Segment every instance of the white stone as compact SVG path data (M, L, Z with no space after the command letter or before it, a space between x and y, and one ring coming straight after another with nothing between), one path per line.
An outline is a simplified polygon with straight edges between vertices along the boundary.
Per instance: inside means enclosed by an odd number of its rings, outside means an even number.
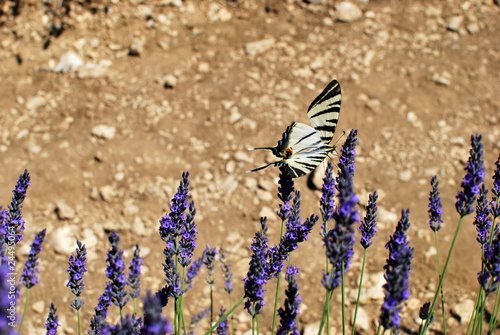
M344 1L335 6L336 14L337 14L336 19L343 22L351 22L361 18L363 14L362 10L356 5L350 2Z
M60 220L69 220L74 218L76 214L75 210L70 206L63 201L58 201L56 204L56 211L57 215Z
M359 305L356 320L356 324L353 326L358 330L363 330L368 331L370 328L370 319L366 311L360 306ZM352 312L352 318L354 318L354 309Z
M72 51L69 51L62 55L58 63L54 68L54 72L73 72L75 71L84 64L84 62L82 58Z
M246 54L252 56L262 53L266 51L275 45L276 41L274 38L267 38L269 39L265 39L257 41L246 43L244 47L245 51Z
M97 125L92 128L91 133L95 137L108 140L112 140L115 136L116 132L116 128L114 126L110 126L102 124L101 125Z
M470 299L467 299L453 306L451 312L458 317L459 317L461 323L467 323L471 316L474 309L474 301Z
M56 229L50 233L48 241L50 245L54 248L55 252L68 256L75 251L76 245L76 241L73 228L69 225L67 225Z

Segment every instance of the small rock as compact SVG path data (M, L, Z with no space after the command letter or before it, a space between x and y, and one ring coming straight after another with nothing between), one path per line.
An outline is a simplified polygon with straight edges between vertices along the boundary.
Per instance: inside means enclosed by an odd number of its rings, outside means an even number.
M439 85L445 86L449 86L451 82L451 74L445 71L441 74L434 73L432 76L432 81L433 81Z
M108 140L112 140L115 136L116 132L116 128L114 126L110 126L102 124L100 125L94 126L91 131L91 134L96 137L102 139Z
M55 210L59 220L69 220L75 218L76 213L75 210L63 201L58 201L56 204L56 208Z
M262 53L266 51L275 45L276 41L274 38L267 38L269 39L265 39L257 41L246 43L244 47L246 55L253 56Z
M84 64L84 62L80 56L79 56L75 53L71 51L68 52L62 55L58 63L54 68L54 72L73 72L75 71Z
M206 73L210 72L210 66L207 62L203 62L198 65L198 71L201 73Z
M480 30L479 24L476 22L472 22L467 25L466 28L469 34L474 34L479 32Z
M452 307L451 312L460 319L460 323L467 323L474 309L474 301L470 299L467 299L457 304Z
M163 82L163 87L167 89L171 89L175 87L177 83L177 78L173 75L166 75Z
M114 187L110 185L105 185L107 186L103 186L99 189L99 193L102 199L106 202L110 202L116 195L116 191Z
M370 328L370 319L366 311L360 306L359 305L357 315L355 328L358 329L368 331ZM354 309L352 312L352 318L354 318Z
M99 78L105 76L108 71L108 68L112 65L111 61L105 60L104 60L97 63L87 63L83 66L80 67L78 71L78 78L82 79L91 78Z
M401 171L399 174L399 180L405 182L407 182L411 180L412 176L412 172L409 170L404 170L406 171Z
M45 312L45 303L42 299L42 301L38 301L33 303L32 306L32 310L39 314L41 314Z
M39 96L35 96L29 98L26 103L25 106L28 110L36 110L41 107L45 105L47 101L45 97Z
M55 252L60 254L69 256L73 252L75 251L76 245L74 233L73 228L69 225L55 229L52 233L50 233L48 241L50 245L54 248Z
M356 5L350 2L344 1L335 6L336 14L337 14L336 18L338 21L345 22L351 22L361 18L363 14L362 10Z
M448 19L447 24L447 28L448 30L458 32L462 23L464 19L464 17L460 15L456 15L458 16L453 16Z

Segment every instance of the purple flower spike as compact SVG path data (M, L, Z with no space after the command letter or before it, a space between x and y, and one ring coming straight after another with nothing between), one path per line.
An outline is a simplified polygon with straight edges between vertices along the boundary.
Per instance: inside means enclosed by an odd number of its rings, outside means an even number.
M94 309L94 314L90 321L90 329L88 332L89 335L97 335L102 334L102 329L105 324L105 320L107 316L109 307L111 304L111 300L106 290L103 294L98 297L98 305Z
M456 198L456 206L457 211L462 217L472 213L474 210L473 205L480 191L479 185L483 183L485 171L484 173L483 149L482 138L481 134L471 135L471 144L470 156L466 168L465 167L466 175L462 181L461 186L464 190L459 192Z
M282 203L279 207L277 214L283 222L287 219L290 213L291 207L290 203L293 197L294 188L294 184L293 180L290 176L285 167L283 165L279 167L280 171L279 178L278 196Z
M294 191L295 196L287 218L286 227L286 231L282 237L278 246L274 246L269 249L268 256L269 261L268 278L276 277L281 271L283 267L283 263L289 258L290 253L298 248L298 243L305 241L319 218L314 214L303 223L300 217L300 208L301 204L300 199L300 191Z
M232 280L233 274L230 270L232 264L227 262L226 258L225 253L221 247L219 250L219 259L221 263L222 274L224 282L225 282L225 286L224 290L230 295L233 290L233 285Z
M202 256L193 261L186 271L186 275L185 280L184 279L185 285L184 292L188 291L192 286L193 281L194 279L198 274L200 270L204 263L205 257L203 254Z
M320 210L322 217L323 223L322 230L325 231L327 223L331 220L333 213L335 209L335 202L334 198L335 194L335 179L333 176L333 164L329 161L325 172L325 176L323 180L323 185L321 191L322 194L320 202ZM325 234L322 231L322 235Z
M194 220L195 215L196 211L192 200L189 204L189 209L188 214L187 212L182 236L179 242L179 256L180 254L179 262L181 266L186 267L190 264L194 251L196 247L196 243L197 227Z
M57 310L53 302L50 305L49 309L49 313L45 324L46 331L46 335L56 335L57 333L57 329L59 325L58 318L57 313L56 315Z
M16 184L15 189L12 191L13 195L10 205L8 206L8 210L6 224L5 242L7 243L10 241L16 243L22 240L22 232L25 228L25 222L22 216L22 204L26 196L27 189L31 184L30 179L30 175L26 169L19 177Z
M500 279L500 231L498 225L497 226L493 233L494 237L490 245L489 243L484 245L483 270L478 273L478 280L481 285L484 289L487 294L489 294L498 290Z
M76 310L78 310L84 305L84 301L81 298L81 294L83 293L85 286L83 279L84 272L87 272L86 263L86 249L84 244L77 240L76 243L77 243L76 254L73 252L69 259L69 266L67 271L69 274L69 280L66 286L70 288L71 292L75 295L75 299L69 304Z
M496 168L493 177L493 187L492 191L493 193L496 197L500 197L500 153L499 156L496 162L495 163Z
M411 261L413 257L413 248L409 246L407 239L407 231L410 225L409 218L409 210L402 210L402 216L397 225L395 232L390 238L389 242L386 244L386 248L389 249L389 256L387 260L387 264L384 266L386 283L383 286L385 297L383 304L381 308L381 313L379 321L385 330L390 329L398 329L401 321L399 314L402 308L401 304L410 297L409 283L409 279L411 267Z
M144 298L144 312L143 325L141 329L141 335L149 335L164 334L169 333L173 331L172 327L169 321L162 314L162 305L160 300L154 295L150 291L149 290Z
M328 273L323 274L322 283L327 290L332 291L341 284L342 268L345 274L350 265L353 254L353 248L355 240L353 224L360 221L359 214L357 207L358 199L354 192L353 178L356 140L357 131L352 129L341 150L341 157L339 160L339 170L336 187L338 192L338 206L332 216L336 223L333 229L329 230L323 239L326 251L326 255L332 265L332 270Z
M120 238L118 234L112 229L108 239L112 246L108 252L106 261L107 265L105 272L106 276L110 281L106 281L106 289L112 303L122 309L128 301L127 292L125 289L127 284L126 276L125 272L126 266L123 260L123 251L118 246Z
M301 302L301 298L298 292L299 289L295 277L298 275L299 271L297 267L292 266L287 268L286 275L286 279L288 283L288 287L285 292L286 298L284 303L284 307L279 309L278 313L280 317L280 327L278 328L277 335L300 335L299 329L296 321L299 314L299 307Z
M0 334L11 335L17 335L16 327L12 327L12 326L8 324L18 319L15 306L17 305L17 294L14 294L16 290L12 290L12 287L15 286L15 278L12 278L12 274L9 268L7 263L0 263L0 310L2 311L0 314ZM12 269L13 272L16 269Z
M45 237L46 229L44 229L36 234L33 242L31 245L29 255L24 267L22 271L20 281L25 287L29 289L39 282L37 275L38 275L39 271L38 266L38 256L42 249L42 244Z
M139 297L140 293L140 286L141 266L143 265L143 261L140 255L140 249L138 244L136 244L133 257L130 264L129 269L129 274L128 283L131 288L130 297L135 298Z
M479 197L477 201L476 210L476 215L475 219L473 223L476 228L477 232L477 236L476 240L480 243L482 247L489 241L489 236L491 225L491 219L489 216L488 197L488 190L483 183L481 186Z
M360 242L364 249L366 249L372 245L372 240L377 231L376 226L376 222L377 214L376 216L377 208L377 204L378 196L376 192L369 195L369 199L367 207L367 211L365 217L364 222L362 222L359 228L361 232L362 236Z
M439 183L436 176L433 176L430 182L432 189L430 193L429 200L428 210L429 216L429 223L432 230L436 232L440 230L442 221L442 204L440 196L439 187Z
M215 268L215 263L217 252L216 248L207 245L205 250L204 251L203 256L204 254L203 263L207 269L208 273L207 283L212 286L215 282L214 276Z
M244 285L245 295L248 299L245 303L245 309L254 317L259 314L262 307L265 306L264 297L264 291L263 287L267 280L267 266L266 262L268 245L266 218L261 218L261 230L256 233L251 246L252 254L249 266L249 270L247 276L244 280Z
M227 318L225 318L216 328L216 333L219 335L229 335L229 327ZM220 309L219 318L221 318L226 312L226 311L223 306Z

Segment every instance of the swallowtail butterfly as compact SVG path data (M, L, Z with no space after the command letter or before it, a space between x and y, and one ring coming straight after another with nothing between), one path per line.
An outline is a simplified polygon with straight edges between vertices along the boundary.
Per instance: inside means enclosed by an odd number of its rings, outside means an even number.
M341 103L341 89L337 80L333 80L310 105L307 112L308 117L313 127L300 123L294 122L287 127L277 145L273 147L267 147L251 148L248 150L269 150L277 157L282 159L280 160L246 172L253 172L261 170L269 166L284 166L291 177L294 178L299 177L308 173L315 169L327 156L331 152L335 150L335 146L329 146L335 132L339 116Z

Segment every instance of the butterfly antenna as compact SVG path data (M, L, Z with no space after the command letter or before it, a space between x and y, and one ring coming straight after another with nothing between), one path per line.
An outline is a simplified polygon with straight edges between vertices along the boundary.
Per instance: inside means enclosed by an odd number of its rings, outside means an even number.
M246 171L246 173L249 173L258 171L266 168L270 166L271 165L275 164L277 162L272 162L263 166L252 170Z
M273 151L271 150L275 149L275 147L259 147L255 148L248 148L248 150L269 150Z

